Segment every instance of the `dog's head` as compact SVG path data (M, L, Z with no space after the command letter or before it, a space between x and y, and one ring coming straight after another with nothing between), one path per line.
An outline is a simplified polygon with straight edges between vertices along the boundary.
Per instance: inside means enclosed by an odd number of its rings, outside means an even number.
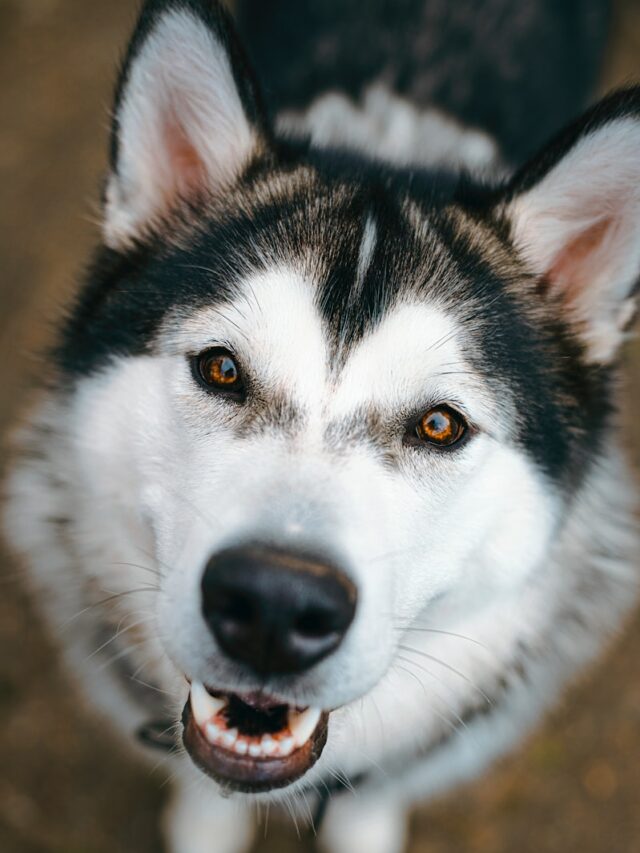
M64 373L78 383L83 447L105 518L104 537L119 501L126 509L118 523L137 543L146 531L160 574L152 627L167 660L194 685L185 714L185 742L195 761L228 786L252 792L287 785L305 773L321 754L334 710L367 696L397 670L402 632L420 616L422 625L444 631L487 612L498 601L517 601L545 564L550 544L592 460L597 459L610 410L609 370L630 319L640 256L640 97L637 91L613 96L573 126L505 185L490 189L332 155L274 138L226 14L209 2L166 0L146 6L120 76L114 115L111 167L105 190L103 249L67 328L59 356Z

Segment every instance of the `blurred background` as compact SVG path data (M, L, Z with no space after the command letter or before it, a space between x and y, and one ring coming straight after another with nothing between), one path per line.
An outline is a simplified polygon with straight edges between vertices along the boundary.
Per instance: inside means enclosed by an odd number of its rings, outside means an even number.
M108 108L115 66L135 18L136 0L0 0L0 271L0 432L3 436L29 394L30 376L47 369L32 356L49 340L50 325L73 290L96 235L100 178L105 165ZM640 853L640 613L635 616L602 663L568 694L563 704L527 744L478 782L416 812L412 824L411 853ZM5 853L155 853L161 849L156 816L166 793L160 774L135 766L115 740L83 709L20 582L21 567L4 552L0 556L0 852ZM640 76L640 0L616 0L613 31L601 91ZM640 343L628 346L625 399L630 465L640 461ZM273 853L309 850L286 825L270 827L266 849Z

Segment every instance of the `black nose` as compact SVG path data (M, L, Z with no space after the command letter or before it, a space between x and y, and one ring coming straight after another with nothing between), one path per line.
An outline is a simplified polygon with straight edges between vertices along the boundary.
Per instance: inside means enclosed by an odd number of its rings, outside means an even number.
M227 550L214 555L207 564L202 581L203 607L204 616L222 650L233 659L248 665L259 674L290 674L306 670L331 653L341 642L354 617L357 592L352 582L335 567L313 558L264 547L248 547Z

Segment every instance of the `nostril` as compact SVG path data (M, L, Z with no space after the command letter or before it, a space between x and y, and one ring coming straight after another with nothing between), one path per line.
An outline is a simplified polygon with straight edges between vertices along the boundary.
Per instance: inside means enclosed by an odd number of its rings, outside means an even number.
M334 614L328 611L317 608L308 608L305 612L298 617L295 622L293 628L296 633L304 637L312 639L323 638L339 629Z

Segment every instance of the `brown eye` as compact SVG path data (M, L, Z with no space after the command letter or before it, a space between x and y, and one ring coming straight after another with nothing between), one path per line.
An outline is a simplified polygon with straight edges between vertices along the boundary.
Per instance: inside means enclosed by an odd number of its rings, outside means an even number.
M419 418L416 428L417 437L425 442L441 447L447 447L455 444L464 436L467 426L462 416L448 407L442 406L430 410Z
M207 389L238 393L244 388L239 368L235 359L228 350L220 348L205 351L194 359L194 371L198 379Z

